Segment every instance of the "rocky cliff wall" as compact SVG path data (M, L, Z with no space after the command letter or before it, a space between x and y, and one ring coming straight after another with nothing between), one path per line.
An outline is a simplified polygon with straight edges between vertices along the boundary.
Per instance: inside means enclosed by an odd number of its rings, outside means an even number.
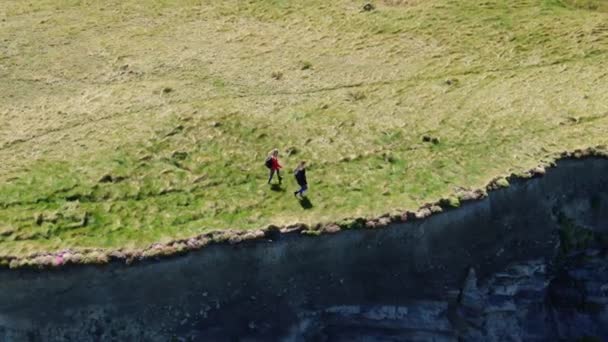
M71 266L56 270L0 270L0 341L138 341L309 340L346 341L361 340L464 341L547 340L593 338L608 341L608 257L606 253L608 225L608 159L588 158L579 160L564 159L542 177L512 181L509 187L491 192L488 197L417 221L393 224L383 229L360 229L313 237L297 233L280 235L277 240L250 241L235 245L212 245L184 256L158 261L146 261L132 266L116 263L100 266Z

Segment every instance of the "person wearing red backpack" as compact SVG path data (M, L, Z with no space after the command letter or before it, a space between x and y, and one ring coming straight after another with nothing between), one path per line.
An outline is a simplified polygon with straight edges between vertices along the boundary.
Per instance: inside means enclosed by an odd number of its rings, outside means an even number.
M273 149L269 155L268 156L265 162L266 167L270 169L270 174L268 182L268 184L270 184L272 180L275 173L276 173L279 181L280 185L282 181L282 178L280 174L280 170L282 167L279 162L278 159L279 152L278 149Z

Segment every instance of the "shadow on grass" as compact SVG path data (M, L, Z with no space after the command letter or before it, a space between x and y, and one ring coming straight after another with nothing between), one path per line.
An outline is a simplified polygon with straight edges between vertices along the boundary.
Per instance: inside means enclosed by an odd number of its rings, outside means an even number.
M312 203L308 197L303 197L299 199L299 202L303 209L307 210L313 208L314 205Z
M272 184L270 188L272 191L279 192L285 192L285 189L281 187L281 184Z

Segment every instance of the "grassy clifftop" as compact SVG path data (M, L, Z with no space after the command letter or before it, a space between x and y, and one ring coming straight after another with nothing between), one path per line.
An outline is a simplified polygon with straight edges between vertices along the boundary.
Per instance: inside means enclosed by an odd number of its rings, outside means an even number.
M608 15L606 1L510 0L387 0L374 2L374 11L363 11L359 1L108 1L4 1L0 6L0 189L0 255L16 255L78 247L134 248L217 229L251 229L273 224L324 222L357 216L372 216L416 206L461 189L482 186L495 176L532 167L555 152L608 143ZM291 193L296 185L288 174L283 189L270 189L266 183L265 155L273 146L280 149L288 172L302 158L311 164L309 172L311 208L303 208Z

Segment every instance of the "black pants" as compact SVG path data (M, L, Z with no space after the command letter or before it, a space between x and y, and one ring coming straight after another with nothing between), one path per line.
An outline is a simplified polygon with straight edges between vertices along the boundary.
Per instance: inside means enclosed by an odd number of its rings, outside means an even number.
M282 178L280 174L280 170L275 170L271 169L269 178L268 183L270 183L276 171L276 173L280 183L282 182Z

